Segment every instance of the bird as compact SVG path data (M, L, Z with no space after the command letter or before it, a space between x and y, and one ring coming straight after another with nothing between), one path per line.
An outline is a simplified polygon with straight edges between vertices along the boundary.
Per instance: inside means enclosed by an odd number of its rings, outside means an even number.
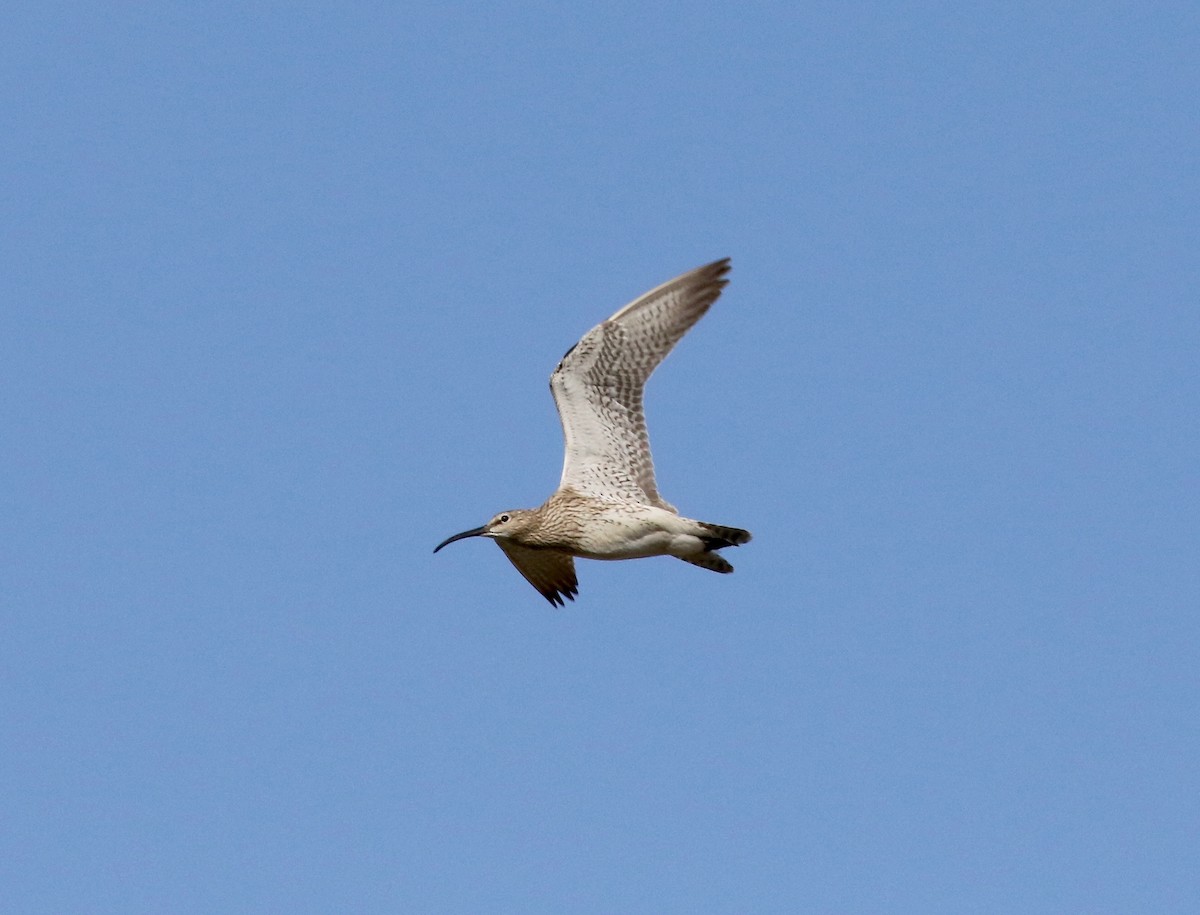
M503 510L481 526L448 537L434 549L434 554L452 542L475 537L492 538L519 572L552 606L563 607L579 593L574 559L619 560L666 555L717 573L731 573L734 567L717 551L751 541L748 530L684 518L659 492L654 472L643 405L645 382L686 332L706 313L728 283L729 257L681 274L636 298L592 329L566 352L549 379L564 435L565 453L559 486L540 508Z

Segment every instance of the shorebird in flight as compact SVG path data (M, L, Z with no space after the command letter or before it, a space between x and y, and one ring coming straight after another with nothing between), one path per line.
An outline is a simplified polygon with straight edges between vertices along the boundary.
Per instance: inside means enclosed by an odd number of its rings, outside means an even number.
M742 545L752 539L749 531L684 518L661 496L656 485L643 408L644 382L685 333L702 317L727 284L728 257L686 273L642 295L598 325L567 351L549 380L565 435L565 458L559 487L539 509L512 509L497 514L483 526L452 535L433 550L472 536L494 539L523 577L553 605L561 606L579 592L573 557L613 560L669 555L714 572L731 573L734 567L716 552L726 547Z

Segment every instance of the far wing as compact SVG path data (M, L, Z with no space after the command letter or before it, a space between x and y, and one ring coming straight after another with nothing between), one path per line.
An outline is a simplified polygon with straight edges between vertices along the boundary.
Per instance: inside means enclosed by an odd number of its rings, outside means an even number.
M643 407L643 391L646 380L680 339L702 317L726 285L730 262L727 258L683 274L643 295L588 332L563 358L550 380L565 437L565 457L560 486L593 497L641 502L676 511L657 491Z
M497 543L523 577L553 605L565 607L564 597L573 601L579 590L572 556L555 550L529 548L506 539L496 539Z

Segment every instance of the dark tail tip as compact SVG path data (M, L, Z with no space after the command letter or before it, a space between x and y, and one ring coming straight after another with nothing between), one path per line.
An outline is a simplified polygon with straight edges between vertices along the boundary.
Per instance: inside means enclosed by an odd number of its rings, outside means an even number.
M706 533L701 536L707 551L717 550L732 546L739 546L749 542L752 538L750 532L742 529L700 522Z

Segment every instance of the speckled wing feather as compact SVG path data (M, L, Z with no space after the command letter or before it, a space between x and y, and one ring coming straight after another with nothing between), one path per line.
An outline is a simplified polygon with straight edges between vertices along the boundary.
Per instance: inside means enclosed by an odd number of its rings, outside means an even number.
M632 501L676 511L657 491L643 407L643 391L646 380L680 339L704 315L728 281L729 259L724 259L681 275L643 295L588 332L565 356L551 376L550 383L564 431L565 455L560 488L607 500Z
M534 549L523 546L509 539L497 539L497 543L521 575L553 605L565 606L564 597L573 601L578 591L578 587L573 558L568 554L549 549Z

